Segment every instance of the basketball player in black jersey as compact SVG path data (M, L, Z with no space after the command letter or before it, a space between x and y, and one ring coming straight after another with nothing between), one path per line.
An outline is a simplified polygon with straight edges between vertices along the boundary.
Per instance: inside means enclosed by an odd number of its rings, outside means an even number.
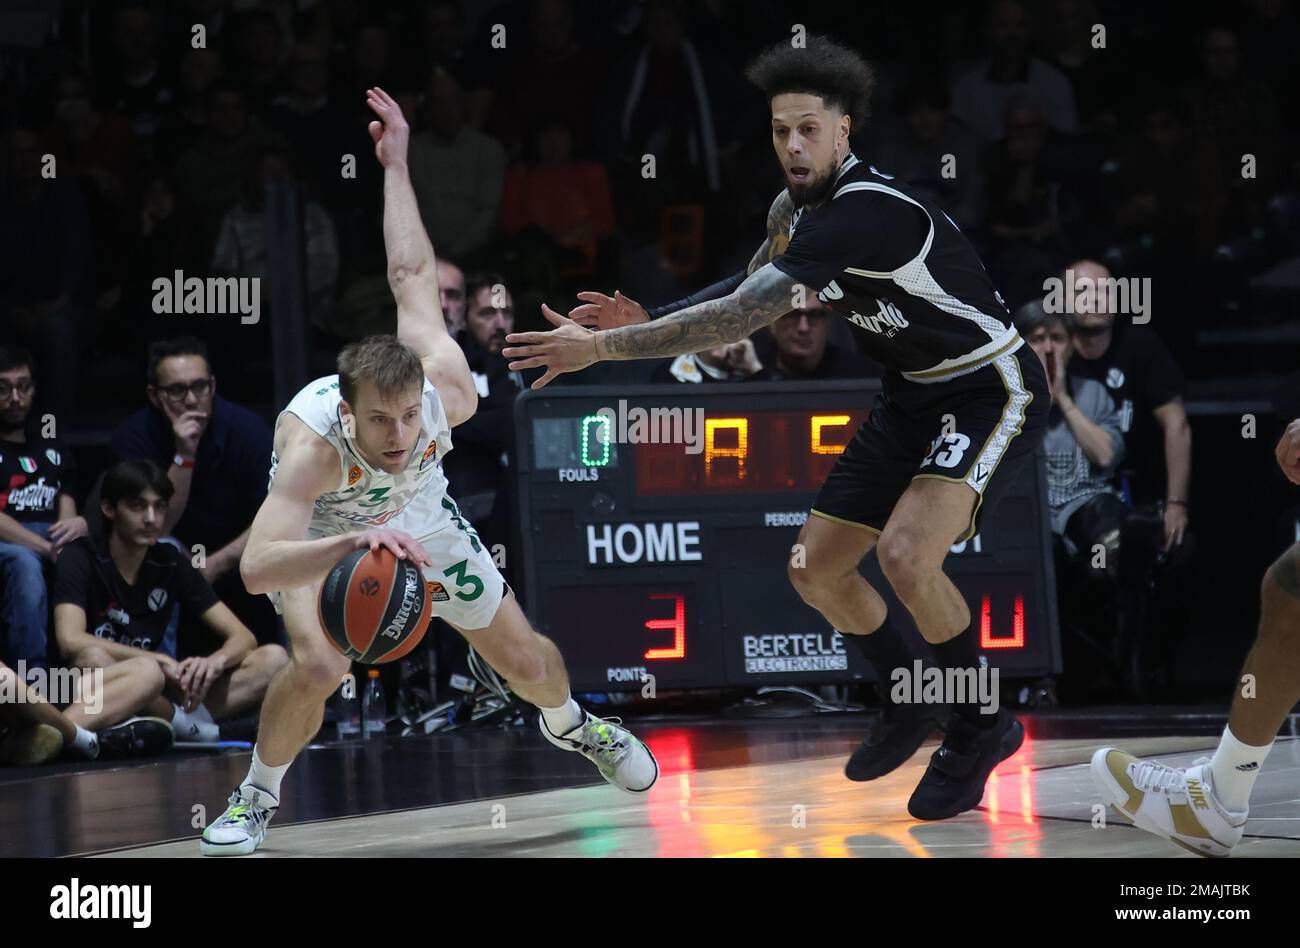
M862 557L875 548L882 570L944 669L978 669L977 643L968 605L941 567L952 545L973 536L996 500L1023 470L1030 468L1051 401L1044 370L1012 325L1010 315L971 245L945 213L851 154L848 133L865 119L872 85L871 67L856 53L824 38L809 36L805 49L779 44L756 59L747 75L770 99L772 140L787 185L769 211L767 238L746 272L679 303L655 319L623 295L578 294L585 302L567 318L542 307L555 330L509 334L511 369L546 367L533 388L599 361L675 356L736 342L801 305L811 292L864 332L867 354L887 368L880 399L827 478L799 538L805 565L787 570L800 595L861 650L884 684L898 668L911 670L913 658L888 616L884 599L857 571ZM1009 712L965 703L951 705L945 737L908 804L916 819L945 819L979 805L989 772L1021 746L1024 729ZM894 703L886 697L886 711L845 767L850 780L871 780L890 772L913 755L947 709Z

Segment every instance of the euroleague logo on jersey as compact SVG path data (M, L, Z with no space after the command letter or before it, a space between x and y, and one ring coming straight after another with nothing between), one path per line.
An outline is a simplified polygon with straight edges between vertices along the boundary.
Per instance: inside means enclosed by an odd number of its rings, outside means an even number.
M430 441L421 459L418 470L422 472L436 457L437 444L436 439Z
M357 482L361 480L363 474L362 469L358 466L354 465L350 469L348 473L347 483L348 487L354 486Z

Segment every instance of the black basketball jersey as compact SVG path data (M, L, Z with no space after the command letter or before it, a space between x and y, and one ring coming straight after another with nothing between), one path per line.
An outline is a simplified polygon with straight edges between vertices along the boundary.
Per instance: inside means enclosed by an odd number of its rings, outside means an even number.
M819 207L796 210L791 225L791 238L785 253L771 261L779 270L816 291L819 299L866 332L865 352L883 366L914 382L938 382L973 371L1022 345L1007 308L971 244L942 210L850 154L843 162L830 199Z

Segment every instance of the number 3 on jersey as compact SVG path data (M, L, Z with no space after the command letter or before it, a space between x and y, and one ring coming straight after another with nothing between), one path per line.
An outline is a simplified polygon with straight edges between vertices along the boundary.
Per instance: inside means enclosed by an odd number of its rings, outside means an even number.
M458 587L463 588L467 587L472 588L473 592L467 593L459 590L455 593L456 597L466 602L471 602L477 599L484 590L484 584L480 578L467 572L468 560L463 560L444 570L443 576L452 578Z
M929 454L921 464L922 468L929 466L932 462L941 468L954 468L960 463L964 453L970 445L970 439L966 436L959 433L954 433L936 439Z

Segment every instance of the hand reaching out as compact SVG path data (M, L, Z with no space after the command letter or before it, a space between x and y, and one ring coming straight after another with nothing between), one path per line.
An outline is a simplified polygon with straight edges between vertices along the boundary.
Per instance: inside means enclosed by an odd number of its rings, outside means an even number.
M378 117L380 121L370 121L368 130L375 145L376 157L384 168L406 164L409 139L409 126L397 102L383 90L376 87L367 90L366 97L367 105Z

